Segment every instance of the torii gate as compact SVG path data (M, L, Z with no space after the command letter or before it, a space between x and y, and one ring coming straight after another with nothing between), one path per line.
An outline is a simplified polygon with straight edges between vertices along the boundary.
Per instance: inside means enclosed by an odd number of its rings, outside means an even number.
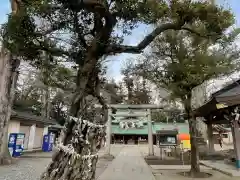
M147 117L148 123L148 143L149 149L148 147L149 152L149 156L153 156L154 155L153 140L152 124L151 117L151 109L161 109L165 108L163 106L146 104L137 105L121 104L111 104L109 105L108 114L107 128L106 147L106 153L110 155L111 147L111 135L112 117ZM120 113L116 112L116 114L112 114L112 108L117 109L129 109L127 110L136 109L141 109L146 111L144 112L136 112L132 113L128 112L122 112Z

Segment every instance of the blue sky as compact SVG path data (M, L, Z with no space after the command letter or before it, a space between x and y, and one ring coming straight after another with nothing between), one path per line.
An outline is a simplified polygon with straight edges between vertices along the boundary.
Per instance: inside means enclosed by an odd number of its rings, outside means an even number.
M117 80L119 80L121 76L120 77L120 72L122 64L128 60L135 57L137 55L125 54L121 54L121 55L109 57L108 59L111 60L108 64L109 67L108 72L108 76ZM137 29L133 30L133 31L132 35L125 37L124 44L133 45L137 45L144 37L147 33L151 31L152 30L148 27L143 25L140 25ZM239 0L216 0L216 3L223 4L231 8L236 17L236 26L240 28L240 11ZM10 7L9 0L0 0L0 24L6 21L7 19L7 15L10 11Z

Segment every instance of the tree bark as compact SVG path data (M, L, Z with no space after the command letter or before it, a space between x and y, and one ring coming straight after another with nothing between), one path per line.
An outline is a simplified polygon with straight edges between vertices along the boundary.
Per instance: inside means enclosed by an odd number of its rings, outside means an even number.
M9 53L4 50L2 50L0 57L1 60L0 71L1 84L0 89L0 101L1 99L0 106L0 151L1 149L0 156L0 163L3 164L8 164L12 162L12 159L10 154L9 153L7 144L8 140L8 126L11 114L12 106L14 98L17 79L18 79L18 75L17 68L19 67L20 61L16 59L13 59L13 58Z
M50 104L50 91L48 85L44 85L46 86L41 90L42 94L42 98L41 96L42 102L42 109L41 113L42 119L49 120L50 120L50 107L51 109Z
M8 150L7 141L8 143L8 126L11 114L12 107L14 99L16 86L18 77L18 72L17 70L20 64L20 60L18 59L13 58L13 56L4 48L6 47L2 47L0 54L0 58L1 62L0 69L1 86L0 91L0 141L0 164L8 164L12 162L12 158ZM18 11L19 10L21 1L11 0L10 0L12 12L12 15L15 15Z
M190 139L191 147L191 166L190 175L193 177L197 177L200 172L199 154L198 146L197 141L197 129L196 118L193 114L191 104L191 97L192 97L191 93L189 93L184 100L184 105L185 111L187 115L189 124Z

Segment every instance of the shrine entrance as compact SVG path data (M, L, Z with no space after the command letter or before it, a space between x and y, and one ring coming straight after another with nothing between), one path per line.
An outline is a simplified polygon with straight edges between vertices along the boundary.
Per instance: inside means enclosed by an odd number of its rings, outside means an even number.
M148 135L134 134L113 134L112 137L112 141L111 141L112 143L110 144L137 144L135 145L140 144L147 144L148 142ZM156 145L156 135L153 135L153 144Z
M153 156L154 154L154 150L153 146L154 142L153 137L152 123L151 116L151 110L154 109L163 109L163 106L153 105L148 104L144 105L145 104L139 105L138 105L116 104L111 104L110 106L109 104L108 115L106 145L107 154L111 154L111 143L114 141L111 130L112 128L112 124L114 121L119 123L119 125L123 130L126 129L132 129L141 128L146 124L148 128L147 140L148 144L149 156ZM123 136L122 138L123 144L127 144L131 138L133 140L134 144L138 144L140 138L141 138L140 134L137 136L132 134L128 134L128 136ZM113 112L112 108L116 110L116 112ZM116 136L118 140L121 137L117 136ZM124 139L124 137L126 138L128 139Z

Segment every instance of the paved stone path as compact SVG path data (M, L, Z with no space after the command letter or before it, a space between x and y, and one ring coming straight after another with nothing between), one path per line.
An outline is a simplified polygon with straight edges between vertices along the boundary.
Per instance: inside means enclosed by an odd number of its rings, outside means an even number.
M0 166L0 180L38 180L40 176L44 171L47 166L50 162L52 153L49 153L37 152L35 153L25 154L25 156L19 159L19 161L15 164L7 166ZM104 153L104 149L101 149L99 153L100 158L99 159L97 165L96 173L96 177L98 177L101 175L111 162L112 161L110 161L106 159L102 159L101 157ZM116 156L118 155L122 148L122 145L114 145L111 149L113 155Z
M100 176L97 180L155 180L155 179L150 168L146 163L141 154L138 146L134 145L133 146L129 145L125 145L121 151L118 155L107 168Z
M147 146L127 145L112 145L111 149L111 153L116 157L112 162L108 160L103 158L99 158L97 166L96 175L97 180L156 180L171 180L175 179L184 180L188 180L191 178L187 178L177 175L177 173L183 171L183 169L179 170L165 170L151 169L151 167L147 165L143 157L143 156L147 155L148 150ZM44 170L49 163L51 159L51 153L37 153L33 154L29 154L29 157L25 157L20 159L18 163L13 165L7 166L0 166L0 180L37 180L40 175ZM205 170L215 175L209 179L213 180L235 180L237 177L230 177L218 172L210 170ZM99 152L100 157L104 154L104 149ZM155 152L157 152L157 148Z

